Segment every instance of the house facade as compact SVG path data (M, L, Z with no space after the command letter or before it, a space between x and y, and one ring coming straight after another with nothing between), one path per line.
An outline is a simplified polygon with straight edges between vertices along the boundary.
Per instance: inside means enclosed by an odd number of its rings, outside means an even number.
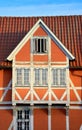
M0 123L0 130L59 130L82 130L82 30L82 16L55 16L51 17L0 17Z

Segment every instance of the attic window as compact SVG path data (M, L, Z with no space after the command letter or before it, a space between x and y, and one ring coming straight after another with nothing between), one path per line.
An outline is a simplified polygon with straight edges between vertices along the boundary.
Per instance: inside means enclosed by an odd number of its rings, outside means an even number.
M33 52L36 53L42 53L40 54L44 53L47 53L47 38L45 37L35 37L31 40L33 40Z

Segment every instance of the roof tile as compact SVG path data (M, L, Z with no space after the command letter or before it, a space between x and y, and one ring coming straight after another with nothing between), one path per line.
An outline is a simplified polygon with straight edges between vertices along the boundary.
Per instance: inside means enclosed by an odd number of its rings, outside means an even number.
M71 53L75 56L75 60L74 61L70 61L70 67L82 67L82 16L80 15L78 16L59 16L43 17L0 17L0 61L2 61L6 60L7 56L10 54L20 41L33 26L38 20L40 18L45 22L45 23L51 30L61 41Z

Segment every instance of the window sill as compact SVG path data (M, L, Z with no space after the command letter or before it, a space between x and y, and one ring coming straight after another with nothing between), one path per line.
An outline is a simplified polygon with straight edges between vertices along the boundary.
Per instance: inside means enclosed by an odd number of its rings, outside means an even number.
M64 85L51 85L51 87L58 88L66 88L68 86Z
M30 87L30 85L15 85L15 87Z
M34 83L33 87L48 87L48 83L47 85L35 85Z
M48 52L44 52L46 53L33 53L33 55L48 55Z

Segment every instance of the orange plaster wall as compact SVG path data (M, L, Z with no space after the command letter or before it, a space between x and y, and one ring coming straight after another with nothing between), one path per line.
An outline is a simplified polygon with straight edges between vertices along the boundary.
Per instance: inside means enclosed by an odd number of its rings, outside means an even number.
M52 109L51 112L51 127L52 125L51 130L66 130L66 110L62 109Z
M82 110L73 110L75 109L69 111L69 120L70 126L70 130L80 130L80 127L82 123Z
M51 40L51 61L60 62L65 62L66 60L66 56L65 55L59 47L55 44L53 40ZM16 61L30 61L30 38L18 53L17 53L16 57ZM34 55L33 58L34 61L48 61L48 55L44 54L45 55ZM40 27L34 32L33 36L48 36L46 32Z
M44 55L46 54L42 55L34 55L33 58L34 61L44 62L48 62L48 55Z
M72 81L74 85L74 87L82 87L82 71L80 70L70 70L70 78ZM70 100L73 101L78 101L78 100L74 91L75 90L70 90ZM80 89L81 90L76 90L78 94L82 101L82 90Z
M66 90L67 89L53 89L53 93L56 95L59 100L60 100ZM66 95L63 100L66 101L67 99L67 95ZM51 99L54 100L55 100L52 94Z
M12 114L13 116L13 111L11 110L0 110L0 130L8 130L9 127L13 118L13 117Z
M54 62L54 61L57 62L66 62L66 56L65 55L59 47L55 44L54 45L54 41L52 39L51 42L51 61Z
M35 109L34 112L34 130L48 130L48 110L46 109Z
M17 54L16 57L16 61L30 61L30 40L27 41L27 42Z
M74 86L79 87L81 87L82 85L82 70L70 70L70 77L74 85Z
M7 87L9 83L12 78L12 70L6 69L4 70L0 70L0 88L6 88ZM4 98L3 97L3 101L11 101L12 94L12 90L8 90ZM0 90L0 98L2 98L2 97L5 92L5 90ZM12 87L12 86L11 85L11 87Z
M1 78L0 83L0 88L3 87L3 70L0 70L0 80Z
M47 36L47 33L40 27L34 32L33 36Z
M42 100L42 99L46 93L48 89L47 88L43 89L39 88L41 89L34 89L37 95L39 96L40 100ZM48 100L48 96L46 96L44 100ZM34 99L35 100L37 100L35 96Z
M12 78L12 70L6 69L4 70L0 70L0 87L2 88L3 87L7 87L7 86L9 82Z
M27 95L30 90L31 89L28 88L24 89L16 89L17 92L20 96L23 101L26 95ZM16 95L15 93L15 100L19 100L17 96ZM30 100L30 95L29 95L27 100Z

